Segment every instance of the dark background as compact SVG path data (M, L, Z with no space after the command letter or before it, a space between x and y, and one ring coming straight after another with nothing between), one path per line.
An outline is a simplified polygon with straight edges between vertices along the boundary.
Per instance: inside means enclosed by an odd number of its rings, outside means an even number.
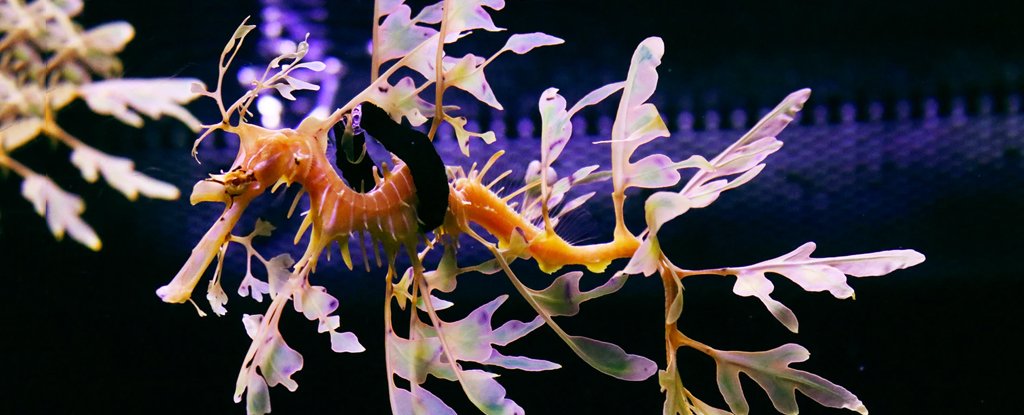
M766 350L791 341L809 348L813 358L799 366L853 390L875 414L1010 412L1019 364L1010 335L1020 331L1021 308L1014 301L1022 286L1019 268L1024 200L1024 117L1018 108L1024 85L1024 28L1020 4L915 0L900 2L672 2L510 1L496 22L514 32L544 31L566 39L567 45L503 59L489 69L489 80L509 112L499 116L472 106L465 111L514 125L519 118L536 119L536 100L545 87L558 86L571 103L596 86L623 78L634 45L649 35L664 36L667 47L656 101L676 135L661 148L677 159L695 153L712 157L785 94L806 85L816 91L799 123L781 135L787 146L770 158L764 176L662 230L671 257L691 268L748 264L780 255L807 241L818 241L818 257L913 247L929 257L925 264L884 277L851 281L858 299L838 301L823 293L806 293L776 277L776 296L800 316L801 334L788 334L756 300L732 295L732 279L688 279L682 327L689 336L725 350ZM153 291L171 278L218 212L216 206L188 206L190 184L231 161L231 139L215 139L203 150L204 164L197 167L187 154L191 136L173 121L152 122L141 132L92 114L80 102L61 114L61 124L105 151L134 158L142 171L180 186L183 200L129 202L107 186L85 184L67 161L67 151L42 142L13 154L87 201L86 219L104 239L104 250L96 254L70 241L55 242L10 177L0 181L0 275L5 286L3 351L7 382L1 413L243 413L245 407L230 402L236 374L249 342L238 319L242 313L259 313L264 305L237 298L233 291L244 270L239 249L230 251L224 286L230 297L228 316L198 319L190 306L162 304ZM323 264L316 278L341 300L342 327L357 333L368 352L338 355L307 320L289 311L281 324L286 340L306 358L296 393L272 389L273 413L385 413L387 405L381 335L382 273L349 272L336 262ZM245 15L259 16L257 2L193 4L186 2L90 2L80 20L86 27L120 18L135 24L137 36L122 56L128 77L189 76L212 82L222 43ZM663 400L655 379L634 383L617 381L589 369L543 327L506 350L559 362L563 369L544 373L500 372L510 397L532 413L657 413ZM616 342L632 352L663 362L661 287L657 279L634 278L621 293L584 305L581 315L563 322L568 332ZM366 86L370 1L330 4L326 23L337 55L349 66L339 100ZM460 280L452 319L512 288L502 277L468 276ZM682 380L700 398L722 408L710 360L684 350ZM567 231L577 237L606 238L608 199L599 195ZM288 248L294 226L278 215L291 199L281 195L250 215L270 218L281 230L260 247L273 254ZM474 413L454 384L433 381L427 385L460 412ZM520 168L536 156L537 140L508 138L500 145L534 152L510 161ZM774 413L766 396L753 382L744 382L754 413ZM513 294L495 321L530 318L524 303ZM496 50L503 38L487 34L468 39L463 51ZM515 269L536 288L550 279L525 262ZM589 133L600 133L600 118L614 107L603 106L586 115ZM439 144L446 161L461 165L449 140ZM803 413L841 413L824 409L801 396ZM583 151L566 158L569 164L607 155ZM262 63L250 42L241 63ZM210 106L202 102L193 107L209 121ZM751 115L732 123L734 109Z

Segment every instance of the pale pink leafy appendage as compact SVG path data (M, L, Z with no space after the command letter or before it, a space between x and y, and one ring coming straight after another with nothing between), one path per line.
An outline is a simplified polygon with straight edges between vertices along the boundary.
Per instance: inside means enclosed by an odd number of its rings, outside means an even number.
M613 186L616 192L624 191L635 168L629 159L638 147L656 138L669 136L668 131L655 106L646 102L653 94L658 81L658 74L656 70L664 53L664 42L659 38L653 37L644 40L637 48L633 56L612 130L611 145L612 158Z
M777 258L749 266L723 269L719 273L737 275L737 280L732 291L741 296L754 296L761 300L777 319L791 331L797 332L798 326L796 317L791 310L769 296L775 287L764 275L769 272L782 275L801 286L804 290L812 292L827 291L837 298L841 299L853 297L854 291L846 282L846 275L863 277L884 275L896 270L916 265L924 261L925 257L914 250L895 250L856 255L822 258L810 258L816 246L813 242L808 242L790 253Z
M391 391L398 413L451 413L451 409L435 396L421 387L429 375L442 379L460 382L468 397L478 409L487 414L511 414L522 413L522 408L507 398L505 390L495 379L497 375L481 369L464 370L456 363L447 359L465 362L473 362L485 365L530 371L554 370L561 366L551 362L519 356L505 356L493 347L507 345L531 332L544 323L538 318L530 322L509 321L496 329L492 327L491 318L498 307L506 300L507 296L500 297L476 309L463 319L449 323L438 320L439 326L428 326L414 319L414 335L408 339L400 337L392 332L386 337L389 365L397 375L412 382L411 390L394 387Z
M748 413L749 409L740 384L739 373L744 372L766 391L776 409L781 413L794 414L798 412L795 394L797 390L820 404L828 407L849 409L867 415L867 409L857 397L844 388L814 374L789 367L792 363L804 362L809 356L809 352L804 348L795 344L787 344L768 351L755 352L715 351L710 355L716 360L719 387L732 412L739 415Z

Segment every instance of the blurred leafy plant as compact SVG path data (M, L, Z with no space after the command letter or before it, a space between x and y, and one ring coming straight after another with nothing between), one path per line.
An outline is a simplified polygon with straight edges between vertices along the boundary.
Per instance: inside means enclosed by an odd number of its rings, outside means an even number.
M217 101L222 120L206 125L196 144L213 131L222 130L240 137L239 153L230 169L195 184L191 202L224 202L224 209L173 280L156 291L161 300L174 303L190 302L193 290L215 257L217 264L206 294L212 310L222 316L228 299L221 286L224 257L231 242L245 247L249 265L238 294L271 301L264 315L243 315L244 328L253 340L237 378L234 400L245 398L249 415L270 413L269 388L280 384L293 391L298 387L292 377L304 364L301 354L286 344L279 329L280 317L288 302L328 336L335 352L363 352L354 333L340 331L337 299L309 280L321 256L336 242L346 265L351 269L350 241L362 247L366 270L371 253L387 269L384 302L385 357L391 410L400 414L447 414L455 411L425 387L429 377L457 382L475 407L486 414L524 413L497 381L496 368L536 371L559 369L556 363L528 357L503 355L499 349L546 324L573 352L598 371L623 380L644 381L656 373L665 397L664 414L747 414L749 410L739 378L743 372L765 390L779 412L796 413L796 390L825 406L868 412L855 395L830 381L790 366L808 359L808 350L793 343L762 352L721 351L685 336L677 327L683 310L683 280L697 275L736 276L735 294L757 297L784 326L796 333L798 321L790 309L771 297L773 286L766 273L780 274L808 291L828 291L839 299L853 297L845 278L876 276L921 263L925 257L911 249L813 259L814 243L809 243L784 256L748 266L693 270L678 267L661 251L658 236L663 225L691 209L707 207L725 192L753 180L765 166L762 162L783 145L777 137L809 98L810 90L795 91L736 142L711 159L696 155L677 162L664 153L631 160L641 145L670 135L656 107L648 102L656 88L664 44L660 38L645 39L635 50L625 80L600 87L570 106L554 87L543 92L538 103L542 121L540 158L527 165L524 185L503 195L491 189L508 171L485 183L484 177L503 152L495 152L481 168L449 166L447 195L420 195L410 185L411 168L398 158L374 171L375 188L365 193L354 192L338 175L325 156L329 130L344 122L347 135L355 129L357 105L368 102L384 109L391 119L422 127L433 113L428 139L433 139L441 122L450 124L466 157L472 136L493 143L495 133L466 131L467 121L442 99L449 88L459 89L496 109L503 108L486 81L483 69L504 52L522 53L563 41L543 33L511 34L502 48L488 57L446 57L444 48L477 30L498 31L489 13L504 8L504 0L442 0L415 13L401 0L378 0L374 7L372 77L369 86L326 118L310 115L295 129L266 129L248 123L249 107L259 94L275 92L290 100L294 91L318 88L291 76L296 69L321 71L323 63L302 61L308 48L305 43L273 60L247 93L226 106L219 85L252 25L239 25L221 54L218 87L212 91L197 83L192 90ZM578 315L582 303L615 293L634 275L660 275L665 289L665 367L602 340L568 334L554 318ZM307 194L310 201L294 243L309 233L305 252L296 262L288 253L267 259L251 246L254 236L269 236L273 227L260 219L248 237L231 235L248 204L268 190L295 183L302 187L291 210ZM597 144L611 148L611 170L589 165L561 178L553 167L573 135L571 116L618 93L622 93L610 138ZM503 294L458 320L441 315L452 303L440 297L455 292L460 274L504 272L512 286L538 315L530 321L493 322L493 314L508 297ZM561 238L554 229L563 214L584 205L595 193L567 197L576 185L611 180L616 223L610 242L576 246ZM712 407L694 396L679 377L677 350L685 346L703 352L717 363L719 388L731 412ZM515 274L509 264L531 259L548 274L570 265L584 266L593 273L603 273L616 258L630 260L596 289L581 290L582 271L563 272L544 289L529 288ZM682 181L681 169L695 171L679 191L657 191L645 201L647 229L636 235L624 225L624 202L628 188L667 189ZM444 223L427 236L416 226L418 197L447 197L449 202ZM458 249L475 241L489 251L495 259L468 266L458 264ZM411 266L404 272L396 271L396 256L404 249ZM408 326L397 325L393 305L408 311ZM433 270L425 266L427 254L439 249L443 252ZM252 272L253 257L265 266L265 281ZM404 67L412 73L391 82ZM433 99L423 98L432 85Z
M178 188L135 171L132 160L103 153L63 129L57 122L56 113L76 99L82 98L93 112L113 116L126 124L137 128L143 125L142 114L155 119L167 114L181 121L195 131L200 123L182 106L198 96L189 90L191 79L118 79L123 66L117 55L134 36L134 28L126 22L112 22L86 30L72 20L82 11L83 5L80 0L36 0L27 4L19 0L1 0L0 5L0 168L12 171L23 179L22 194L46 220L52 233L59 240L66 233L78 242L94 250L101 249L101 240L81 216L86 206L79 196L63 191L55 182L16 160L11 153L44 135L71 148L71 160L88 183L96 182L100 177L130 200L134 200L140 195L160 199L176 199L179 195Z

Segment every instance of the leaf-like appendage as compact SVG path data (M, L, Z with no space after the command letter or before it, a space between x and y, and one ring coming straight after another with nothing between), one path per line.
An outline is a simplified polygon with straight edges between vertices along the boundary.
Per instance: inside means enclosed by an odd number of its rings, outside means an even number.
M506 390L495 379L498 375L481 370L468 370L462 372L463 386L474 405L484 413L490 415L514 415L526 413L521 406L506 397Z
M809 352L801 346L794 344L787 344L771 350L760 352L714 351L710 353L717 363L717 377L720 390L731 410L738 415L745 415L750 411L743 393L739 377L740 372L745 373L766 391L774 406L780 413L795 414L799 411L794 393L798 390L823 406L848 409L867 415L867 409L857 397L844 388L816 375L788 367L793 363L804 362L809 356Z
M437 397L427 390L417 385L412 387L413 391L400 388L396 388L392 389L392 398L395 403L395 415L456 415L456 412Z
M100 240L92 228L81 219L80 215L85 210L85 205L78 196L64 191L48 178L37 175L29 175L22 183L22 195L32 203L37 213L46 218L49 229L57 239L61 239L66 231L73 239L95 251L100 249L102 245Z
M299 384L290 377L302 368L303 364L302 356L296 351L287 345L279 333L271 333L267 341L262 347L263 360L258 363L260 370L268 385L271 387L281 384L290 391L295 391Z
M894 250L855 255L823 258L811 258L810 254L815 250L814 242L809 242L784 256L745 267L731 268L727 271L738 276L733 290L737 295L758 297L779 321L792 331L797 332L799 323L791 310L769 296L775 287L764 275L769 272L782 275L801 286L804 290L813 292L828 291L838 299L853 297L854 291L846 282L846 274L858 277L877 276L919 264L926 258L914 250Z
M437 34L437 30L426 26L418 25L416 20L411 19L411 9L405 5L398 5L388 12L388 14L379 28L380 40L377 50L373 51L381 63L400 58L406 55L425 41Z
M478 137L488 144L490 144L496 141L496 136L494 132L490 131L482 133L477 133L468 131L464 128L468 121L465 117L451 117L446 114L445 113L444 118L454 129L459 146L464 155L469 156L469 139L472 137Z
M43 126L43 122L42 118L33 116L20 119L14 121L0 126L0 145L5 152L10 152L27 143L40 134Z
M253 339L248 358L244 363L237 379L234 395L235 402L240 402L243 392L246 396L248 415L261 415L270 412L269 388L280 384L290 391L295 391L299 385L291 377L303 367L303 359L301 355L285 343L275 324L267 324L263 315L243 315L242 321L248 335ZM275 312L274 307L285 304L285 301L273 303L268 313ZM258 366L259 372L255 371Z
M228 302L228 298L221 285L219 279L215 277L216 278L211 279L209 283L206 297L212 309L216 315L221 316L225 315L228 312L224 306ZM218 267L218 272L221 270Z
M503 30L495 26L489 13L484 9L485 7L495 10L501 10L505 4L505 0L450 0L451 10L446 13L448 29L450 36L459 34L466 31L480 29L493 32Z
M572 316L578 314L580 303L616 292L623 286L628 279L628 275L620 273L613 276L606 282L600 286L585 292L580 292L580 283L583 273L579 271L574 271L563 274L554 280L548 287L542 290L530 290L538 304L551 316Z
M355 334L348 332L339 333L335 331L330 331L331 348L333 352L340 353L360 353L365 351L365 347L360 344Z
M580 336L568 336L564 338L583 360L596 369L610 376L629 381L641 381L646 379L657 372L657 364L643 356L628 354L620 347L611 343Z
M685 213L691 206L691 202L686 196L672 192L658 192L648 198L645 204L646 220L649 227L649 233L623 270L626 274L643 274L648 277L658 270L659 263L663 257L657 237L657 233L662 225L668 221Z
M568 111L566 109L566 101L555 88L549 88L543 92L538 104L541 114L542 125L541 134L541 158L543 167L550 167L559 156L567 144L572 134L571 117L584 108L598 103L622 89L625 84L623 81L603 86L587 94Z
M493 349L494 345L505 345L526 335L544 324L539 318L528 323L516 321L509 322L496 329L491 328L491 321L493 314L509 296L503 295L479 307L464 318L458 321L450 323L443 323L442 329L450 347L453 355L457 360L484 363L490 360L492 364L510 361L497 357L502 356ZM545 370L558 369L558 365L550 362L538 361L546 363ZM425 334L436 336L436 330L432 328L426 328Z
M503 110L502 105L498 101L484 74L484 64L486 59L471 54L467 54L461 58L444 57L443 62L445 73L445 86L459 88L469 93L482 102L498 110Z
M653 37L644 40L637 48L633 55L622 96L613 126L611 139L612 155L613 184L616 191L623 191L627 185L627 180L633 173L632 163L628 160L638 147L656 138L668 136L668 130L654 105L645 102L652 96L658 81L658 74L656 70L664 53L664 42L659 38Z
M512 401L505 398L505 390L494 379L497 375L481 370L463 370L453 368L448 356L457 361L474 362L486 365L529 371L553 370L561 366L551 362L518 356L506 356L495 350L493 346L504 346L526 335L542 325L540 317L531 322L510 321L496 329L492 328L491 320L494 312L508 297L501 296L479 307L463 319L451 323L441 322L439 327L431 327L418 322L414 323L415 339L409 340L391 333L386 337L389 365L397 375L417 385L424 383L428 374L451 381L460 380L467 395L477 408L486 413L521 413L522 409ZM432 398L422 397L424 405L431 404ZM401 391L392 391L393 396L406 395ZM443 344L448 345L447 356ZM397 406L407 405L396 401ZM417 394L414 386L412 394ZM443 334L444 344L440 339Z
M694 208L705 207L716 200L722 192L735 188L753 179L764 167L761 163L766 157L779 149L783 144L775 138L794 118L809 98L811 90L803 89L789 95L764 117L747 133L721 153L710 161L711 166L695 174L684 187L681 192L691 198ZM729 180L724 177L736 174L740 176Z
M133 27L128 22L110 22L90 29L82 34L82 39L84 46L94 51L109 54L113 54L121 52L126 45L134 36L135 32Z
M252 376L248 378L246 397L246 405L247 415L263 415L271 412L271 408L269 396L269 389L266 382L262 376Z
M116 79L91 83L81 86L80 92L88 105L94 112L111 115L125 123L134 127L141 127L143 120L135 111L156 119L165 114L177 119L189 126L194 131L198 131L201 123L182 106L200 95L192 91L191 84L200 82L194 79Z
M108 184L123 194L130 200L136 200L139 193L150 198L170 200L179 198L179 190L171 184L154 179L139 172L134 169L134 162L129 159L108 155L92 148L84 145L74 149L71 155L71 161L81 172L84 179L89 182L96 182L100 173Z
M509 37L501 51L509 51L521 55L527 53L531 50L538 47L556 45L564 43L564 40L541 32L524 34L514 34Z
M668 369L658 372L659 382L662 392L666 394L666 400L663 406L663 415L733 415L732 413L713 407L705 403L694 396L683 386L679 378L678 371L673 362Z
M433 104L419 97L416 84L411 77L403 77L398 83L392 86L385 81L379 86L370 91L367 99L386 111L396 122L400 122L403 116L407 119L412 126L422 126L427 120L426 114L433 114L435 109Z

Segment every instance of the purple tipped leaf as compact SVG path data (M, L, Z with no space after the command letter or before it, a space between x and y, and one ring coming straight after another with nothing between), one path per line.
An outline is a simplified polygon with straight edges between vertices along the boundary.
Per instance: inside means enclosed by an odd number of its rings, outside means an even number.
M580 304L588 300L601 297L618 291L624 285L628 278L627 274L616 274L602 285L591 290L583 292L580 291L580 283L583 273L579 271L572 271L564 274L555 279L550 286L540 291L530 290L531 296L550 316L575 316L579 311Z
M491 356L479 363L502 367L508 369L513 369L527 371L541 371L554 370L562 367L558 364L544 360L536 359L520 356L507 356L502 354L496 350L492 350Z
M623 88L625 82L609 84L590 92L578 101L570 110L566 111L566 100L557 93L557 88L549 88L543 92L538 105L541 113L542 125L541 137L542 141L541 150L544 167L550 167L559 156L572 135L572 125L570 121L573 115L584 108L600 102Z
M290 391L295 391L298 386L297 382L290 378L303 367L303 358L298 352L288 346L284 341L280 334L275 332L267 335L265 344L261 346L261 352L263 356L263 360L259 364L260 369L269 386L272 387L280 384Z
M338 300L333 296L327 293L326 288L319 286L309 286L307 285L295 291L294 306L297 311L303 313L306 318L310 320L315 320L321 322L319 332L323 333L337 328L337 316L330 316L330 314L336 311L338 307ZM333 320L329 317L335 317Z
M620 347L614 344L585 337L567 335L565 339L579 356L590 365L599 371L613 377L629 381L643 381L657 372L657 364L643 356L628 354Z
M479 307L464 318L455 322L443 324L442 328L448 344L453 350L449 350L457 360L478 362L486 359L490 356L492 348L490 339L494 332L491 326L491 319L495 311L509 296L503 295Z
M771 350L760 352L712 351L712 355L717 365L717 376L719 388L731 410L738 415L749 413L749 407L744 396L739 376L742 371L766 391L776 409L781 413L794 414L799 412L794 392L799 391L823 406L848 409L867 415L867 409L857 397L844 388L814 374L789 367L792 363L804 362L809 356L809 352L801 346L794 344L787 344Z
M543 325L544 323L543 319L539 316L528 322L524 322L516 320L510 320L498 328L493 330L491 339L494 345L500 346L504 346L523 337Z

